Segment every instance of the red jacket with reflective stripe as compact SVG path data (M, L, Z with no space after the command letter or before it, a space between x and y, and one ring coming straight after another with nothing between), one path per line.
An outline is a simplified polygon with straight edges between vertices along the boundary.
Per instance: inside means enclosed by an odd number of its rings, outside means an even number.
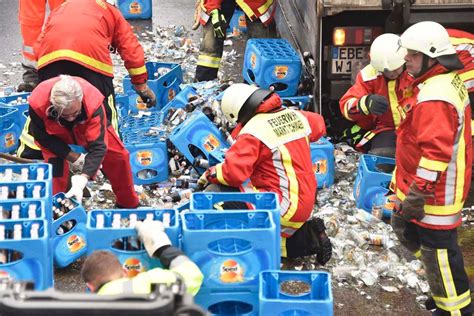
M116 48L122 58L134 84L144 83L147 79L147 72L145 67L144 52L129 24L124 18L118 9L102 0L69 0L51 14L43 32L35 45L35 51L39 69L55 61L62 60L69 60L80 64L92 70L113 78L113 65L110 53L111 47Z
M233 0L229 1L236 1L237 3L245 13L252 21L259 18L264 14L268 13L268 19L265 19L264 25L265 24L267 25L272 22L275 12L275 7L276 1L272 0L243 0L239 1ZM222 2L230 0L203 0L203 7L207 16L212 10L217 9L221 9ZM202 25L206 24L208 17L205 15L205 19L202 15L200 21ZM245 6L249 6L250 12L246 10ZM264 5L266 10L260 9ZM238 3L242 1L242 4Z
M297 203L295 215L289 221L294 222L305 222L311 214L313 209L317 187L316 181L312 167L311 153L308 141L312 142L316 141L326 133L325 123L321 115L312 112L300 111L308 121L311 131L310 135L283 144L287 152L283 154L291 158L287 164L283 163L283 171L276 168L282 165L282 155L277 148L274 153L261 141L251 134L241 134L237 137L236 141L226 153L225 159L220 168L216 168L218 179L222 177L229 186L238 187L245 181L250 178L253 186L260 191L273 192L277 193L281 202L283 197L293 193L297 194L297 198L291 200ZM270 112L282 111L280 98L275 94L261 105L268 107L269 103L274 103ZM288 193L288 187L281 187L281 177L289 179L289 187L297 183L297 192ZM282 210L282 215L288 210ZM293 172L289 172L290 168Z
M376 94L384 96L390 101L387 86L388 82L381 73L378 72L367 75L366 76L369 65L364 68L357 76L354 84L341 98L339 102L341 112L345 118L355 122L364 129L371 130L375 133L388 130L392 130L395 129L391 106L389 105L388 111L379 116L371 115L365 115L357 110L357 104L363 96L371 94ZM413 80L405 70L396 81L396 86L395 88L398 100L403 99L403 91Z
M464 65L464 69L457 71L461 78L464 82L468 91L471 93L474 92L474 34L469 33L464 31L453 29L447 29L451 42L455 48L458 56L460 60Z

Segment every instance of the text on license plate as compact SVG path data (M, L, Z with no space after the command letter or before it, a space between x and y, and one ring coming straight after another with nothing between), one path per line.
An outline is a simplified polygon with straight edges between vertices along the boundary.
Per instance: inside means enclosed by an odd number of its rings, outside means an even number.
M332 63L331 72L333 74L350 74L355 63L355 62L360 61L367 59L367 56L369 48L364 46L358 47L332 47L331 56Z

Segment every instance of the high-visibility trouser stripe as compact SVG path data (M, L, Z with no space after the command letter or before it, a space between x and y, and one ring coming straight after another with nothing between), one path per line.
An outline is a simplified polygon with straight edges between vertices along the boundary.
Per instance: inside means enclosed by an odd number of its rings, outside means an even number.
M145 66L143 66L136 68L132 68L128 69L128 71L131 76L140 75L146 73L147 71Z
M398 110L399 107L397 95L395 90L396 86L396 80L392 80L388 82L388 93L392 115L392 117L394 122L395 130L399 127L401 119L400 114Z
M285 145L280 145L282 146L277 147L281 154L282 160L283 165L287 175L289 183L289 196L290 206L287 212L283 215L281 220L281 224L284 225L284 220L290 220L295 214L298 208L299 186L297 177L293 166L293 162L290 154L288 150Z
M224 178L222 167L222 163L220 163L215 166L216 170L216 176L218 181L223 184L227 186L230 186Z
M206 55L199 55L198 61L197 64L198 65L211 68L219 68L221 59L220 57L214 57Z
M252 9L242 0L237 0L236 2L239 6L244 12L247 16L247 17L252 18L254 15L254 13Z
M264 4L257 9L259 13L263 14L264 13L271 7L272 7L272 6L274 2L274 0L267 0Z
M288 239L282 236L281 239L280 245L281 251L281 256L283 257L287 257L287 255L286 240Z
M462 294L458 296L457 293L449 262L447 249L437 249L437 259L445 291L447 297L432 296L437 306L447 311L453 312L458 311L469 304L471 300L469 290Z
M25 123L24 127L20 136L20 146L22 146L24 144L32 149L36 150L40 150L40 149L35 143L34 138L33 136L29 134L29 126L31 121L30 117L28 117Z
M271 19L273 10L273 4L268 10L268 11L263 14L259 17L260 21L264 24L268 22Z
M107 103L109 108L111 112L111 122L112 126L117 133L117 134L119 133L118 118L117 112L115 107L113 95L109 95Z
M102 62L91 57L71 50L64 49L62 50L58 50L45 55L41 57L38 61L38 67L48 63L58 58L62 58L67 57L80 62L84 63L113 76L113 66Z
M351 121L353 121L349 114L349 110L353 108L355 103L357 102L357 98L351 98L344 104L344 108L343 114L345 118Z
M433 215L442 219L446 219L449 220L445 223L440 223L440 225L450 225L452 221L448 217L458 215L463 206L463 202L461 202L457 204L441 205L427 205L425 204L424 208L426 216ZM406 196L399 188L396 188L396 194L397 198L401 201L405 200Z

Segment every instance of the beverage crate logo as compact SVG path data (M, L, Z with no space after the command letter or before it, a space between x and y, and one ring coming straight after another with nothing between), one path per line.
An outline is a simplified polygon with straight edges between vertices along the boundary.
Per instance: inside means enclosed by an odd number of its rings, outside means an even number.
M288 66L275 66L274 69L274 74L277 79L284 79L288 74Z
M152 164L153 160L153 153L150 151L140 151L136 153L137 157L137 161L138 161L140 165L145 166Z
M13 133L9 133L5 135L5 147L11 147L15 145L15 135Z
M170 101L175 98L176 94L176 91L173 89L169 89L168 92L168 101Z
M223 262L220 268L220 280L225 283L236 283L243 282L244 280L243 274L243 270L237 261L230 259Z
M254 53L253 52L250 56L250 60L251 68L254 69L256 68L257 58L256 54Z
M326 174L327 172L327 160L325 159L321 160L319 160L314 163L313 166L313 172L317 174Z
M139 2L135 1L134 1L130 3L129 12L132 14L141 14L142 12L141 6Z
M238 22L239 27L242 28L246 28L247 26L246 21L245 14L241 14L239 17Z
M75 253L77 252L86 246L86 244L82 237L78 235L71 235L67 240L67 246L69 250L71 253Z
M205 139L203 147L209 152L213 151L214 150L220 146L220 142L219 141L213 134L209 134L207 138Z
M128 277L133 277L139 274L140 273L145 271L144 267L140 260L137 258L133 257L129 257L123 264L123 268L124 268L126 272Z
M136 100L135 104L136 102L136 108L139 110L147 110L147 108L146 103L144 103L140 96L137 96Z

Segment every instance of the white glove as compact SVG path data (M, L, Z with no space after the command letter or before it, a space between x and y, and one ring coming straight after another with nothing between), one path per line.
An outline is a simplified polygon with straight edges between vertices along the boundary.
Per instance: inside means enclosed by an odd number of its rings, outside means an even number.
M86 176L82 175L73 175L71 178L71 189L65 194L66 198L75 197L78 202L82 204L83 191L86 186L88 182L88 178Z
M82 172L83 167L85 162L85 159L87 154L81 153L80 153L79 157L73 162L69 162L70 166L70 169L72 173Z
M155 252L159 249L164 246L170 246L171 242L168 236L164 231L164 224L160 221L143 221L145 222L137 221L135 228L137 231L139 239L143 242L145 248L149 256L152 257Z

